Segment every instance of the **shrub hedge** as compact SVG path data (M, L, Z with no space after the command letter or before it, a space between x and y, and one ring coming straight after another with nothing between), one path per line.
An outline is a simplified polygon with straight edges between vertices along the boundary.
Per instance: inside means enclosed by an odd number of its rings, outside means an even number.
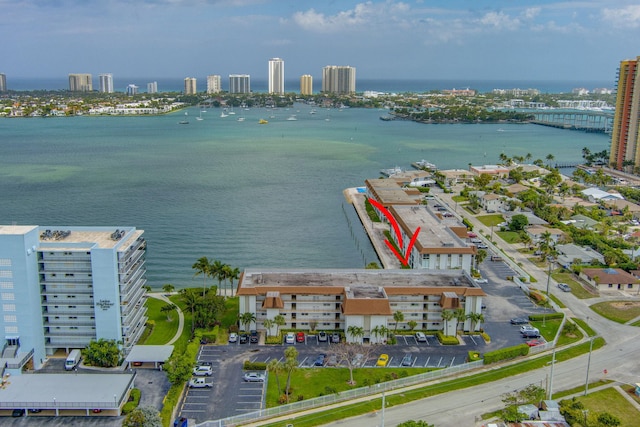
M244 361L243 369L245 370L249 370L253 371L258 370L266 370L267 366L266 362L252 362L248 360Z
M546 320L555 319L561 319L564 317L564 313L560 312L556 312L554 313L550 313L546 314ZM541 314L536 314L532 315L529 315L529 320L532 321L541 321L545 319L545 315Z
M459 342L456 336L445 336L442 331L438 331L436 335L438 339L442 345L457 345L460 343Z
M524 343L518 345L497 350L488 352L483 355L484 365L489 364L504 360L512 359L519 356L523 356L527 355L529 351L529 346Z
M127 403L123 405L122 410L122 414L125 415L129 413L138 407L141 395L141 391L137 388L133 388L131 391L129 399L130 399Z
M481 359L480 353L476 351L468 351L468 356L467 358L469 362L471 362L476 361Z

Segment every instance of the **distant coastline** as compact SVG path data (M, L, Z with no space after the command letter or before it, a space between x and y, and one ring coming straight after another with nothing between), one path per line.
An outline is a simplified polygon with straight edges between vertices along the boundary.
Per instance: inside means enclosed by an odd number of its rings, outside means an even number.
M597 81L581 80L571 81L559 80L555 81L521 80L438 79L367 79L363 78L356 81L356 92L372 91L394 93L412 92L421 93L437 90L454 89L474 89L482 93L490 92L494 89L507 89L516 88L525 89L532 88L537 89L542 93L569 93L575 88L585 88L591 91L595 88L615 88L615 81ZM66 76L51 78L26 78L12 77L8 75L7 80L7 89L18 91L47 90L68 90L68 81ZM125 92L127 84L135 84L141 88L146 88L146 83L157 81L159 92L182 92L184 88L184 78L167 78L123 77L114 76L114 87L117 92ZM251 88L253 92L267 92L267 81L262 79L251 79ZM296 78L285 81L285 91L290 92L299 92L299 82ZM197 77L198 92L203 92L206 88L206 77ZM321 88L321 78L314 78L314 93L319 93ZM228 90L228 83L223 77L223 90ZM94 88L97 88L97 75L94 75Z

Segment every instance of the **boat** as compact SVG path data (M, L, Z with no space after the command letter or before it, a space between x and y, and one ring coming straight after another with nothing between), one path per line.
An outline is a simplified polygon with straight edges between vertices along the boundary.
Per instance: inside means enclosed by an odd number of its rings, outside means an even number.
M196 120L200 121L204 120L202 117L202 111L200 111L200 114L197 118L196 116Z
M239 122L244 122L245 120L245 118L244 117L240 117L236 120Z
M396 167L387 169L383 169L379 172L383 175L389 177L391 177L397 174L403 173L404 171L403 169L397 166Z
M225 118L223 117L228 117L228 116L224 111L222 112L221 113L220 117Z
M436 170L438 166L423 159L419 161L418 161L413 164L415 168L420 169Z
M268 124L268 121L264 119L260 119L258 123L261 124Z
M185 118L182 120L177 123L179 124L189 124L189 122L187 118L188 116L188 112L183 113L185 114Z
M294 115L289 116L286 120L290 121L294 121L298 120L295 114L292 114Z

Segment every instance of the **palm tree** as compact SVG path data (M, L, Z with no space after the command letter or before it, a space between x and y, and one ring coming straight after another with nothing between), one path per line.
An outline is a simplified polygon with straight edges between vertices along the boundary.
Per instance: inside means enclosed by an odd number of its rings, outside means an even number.
M555 156L553 154L548 154L546 157L547 162L548 160L548 166L550 166L551 160L552 162L555 158Z
M417 326L417 322L414 320L409 320L407 323L407 324L410 329L410 331L413 331Z
M194 277L202 274L203 280L203 297L205 296L206 288L206 279L210 274L210 269L211 265L209 259L206 257L201 257L192 265L192 269L196 270Z
M531 153L527 153L525 156L525 160L528 161L530 161L532 159L532 155Z
M263 321L263 325L266 330L267 339L270 335L270 331L271 329L274 325L274 323L272 319L266 319Z
M273 321L276 326L277 326L276 335L279 335L279 329L280 327L285 325L286 323L286 321L283 315L279 314L275 316L274 315Z
M222 287L221 286L221 283L224 278L224 266L226 265L219 260L214 260L214 261L210 266L210 268L209 273L212 278L217 278L219 283L218 288Z
M381 327L380 325L376 325L373 329L372 327L371 333L376 337L376 343L378 342L378 338L381 334Z
M393 318L395 322L394 334L397 332L398 326L399 323L404 321L404 314L400 311L399 310L395 312L394 311Z
M279 376L284 370L284 365L280 360L276 358L272 358L267 364L267 371L273 373L276 379L277 388L278 392L278 397L282 391L279 380Z
M245 330L249 330L250 326L250 325L256 321L256 317L255 313L250 312L246 312L239 315L239 322L245 326Z
M464 309L460 308L459 308L455 310L454 315L457 321L456 330L457 331L459 324L462 323L463 325L463 330L464 328L464 323L467 318L467 316Z
M239 278L240 272L239 268L235 267L232 267L228 266L228 270L225 276L229 279L231 288L231 296L234 296L235 292L234 291L234 280L236 280Z
M353 337L351 338L358 339L359 343L363 342L361 340L364 336L365 332L363 327L359 326L352 325L347 328L348 335L349 334Z
M175 287L171 284L166 284L162 286L163 291L166 293L170 293L174 291L175 289Z
M298 351L293 347L287 347L284 352L285 360L284 365L284 369L287 373L287 378L285 390L285 393L287 397L287 404L289 398L290 382L292 373L297 369L298 365L298 359L297 361Z
M199 303L199 296L191 289L186 289L180 290L180 298L185 305L186 309L191 311L191 333L193 337L193 335L195 324L195 310Z
M442 310L441 316L444 323L445 331L445 335L449 337L448 331L448 327L449 323L455 316L454 312L452 310L448 310L444 309L446 310Z
M166 314L167 320L167 321L171 321L170 313L177 308L175 304L169 303L171 304L167 304L161 307L160 311Z
M467 316L471 321L471 331L475 331L477 325L484 321L484 315L481 313L476 312L472 312Z

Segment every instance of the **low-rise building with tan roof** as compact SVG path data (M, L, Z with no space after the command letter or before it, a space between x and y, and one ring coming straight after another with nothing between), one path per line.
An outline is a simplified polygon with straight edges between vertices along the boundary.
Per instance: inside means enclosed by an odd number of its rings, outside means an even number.
M578 276L585 280L600 291L615 290L623 290L629 292L637 292L640 288L640 280L631 274L619 268L583 268Z
M249 312L255 314L256 320L249 326L267 332L263 321L282 315L285 320L284 329L310 330L339 330L345 333L349 342L383 342L386 338L372 332L381 328L409 330L408 322L413 321L417 322L417 330L445 330L441 311L461 309L467 314L481 313L483 290L462 270L432 271L404 270L330 269L273 269L269 270L247 269L241 275L238 286L239 308L240 313ZM480 325L467 320L459 325L460 330L479 329ZM353 336L348 333L351 326L362 329L364 336ZM398 311L404 313L404 320L396 325L392 314ZM450 331L457 326L453 319L447 327ZM268 331L270 335L275 333L275 326Z

